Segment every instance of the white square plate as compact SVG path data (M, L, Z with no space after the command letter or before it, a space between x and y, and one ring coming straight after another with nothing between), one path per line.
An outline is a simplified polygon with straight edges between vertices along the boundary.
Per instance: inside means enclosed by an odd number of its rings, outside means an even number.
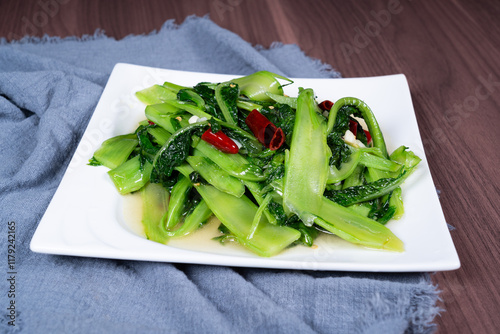
M390 221L387 225L405 244L405 252L397 253L374 250L350 244L334 236L319 237L314 248L299 246L291 248L272 258L261 258L237 246L222 246L216 241L208 240L212 246L204 247L194 235L191 243L199 246L186 249L181 240L164 245L147 240L140 232L140 206L137 210L133 200L119 195L109 178L105 167L92 167L87 165L89 159L105 139L134 131L138 122L144 119L144 105L135 98L135 92L149 86L167 81L190 87L201 81L221 82L237 76L177 71L117 63L82 139L58 188L31 241L31 251L54 254L106 258L219 265L270 268L355 271L409 272L451 270L459 268L460 263L443 215L425 156L413 108L408 84L403 74L379 77L338 79L294 79L294 84L286 87L285 92L293 97L298 95L298 87L313 88L320 102L325 99L334 101L341 97L352 96L362 99L372 108L384 134L390 152L401 145L405 145L423 159L418 168L403 185L404 217L399 220Z

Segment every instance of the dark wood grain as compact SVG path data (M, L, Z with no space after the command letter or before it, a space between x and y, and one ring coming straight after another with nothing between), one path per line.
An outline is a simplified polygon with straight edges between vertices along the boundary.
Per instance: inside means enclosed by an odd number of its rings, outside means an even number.
M437 320L440 333L498 333L500 326L500 234L500 179L498 171L500 156L498 148L500 117L500 1L477 1L458 0L450 1L327 1L218 0L204 1L100 1L58 0L61 4L51 10L43 7L42 3L53 3L57 0L26 1L2 0L0 4L0 36L15 40L25 34L64 36L93 34L98 27L117 40L129 34L147 33L159 28L168 18L180 23L189 15L210 15L211 19L221 26L235 32L250 43L268 46L275 41L298 44L307 54L332 65L346 77L368 76L403 73L407 76L420 129L434 181L441 194L440 199L447 222L457 228L451 233L462 263L460 270L433 274L433 279L442 291L442 305L446 310ZM365 29L372 29L369 37Z

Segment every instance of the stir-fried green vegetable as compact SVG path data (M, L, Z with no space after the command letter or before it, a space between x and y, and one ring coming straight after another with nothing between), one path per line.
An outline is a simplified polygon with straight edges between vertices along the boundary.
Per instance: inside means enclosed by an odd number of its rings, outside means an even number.
M339 98L336 103L317 101L313 90L300 88L297 97L284 96L283 86L293 81L273 73L262 71L220 83L202 82L190 88L167 82L147 88L136 93L137 98L145 104L146 121L140 123L134 133L120 135L104 141L88 164L110 168L108 174L121 195L140 191L143 205L142 221L147 238L160 244L194 232L212 216L219 218L221 235L215 238L221 242L236 242L261 256L272 256L293 245L313 246L316 238L326 232L359 245L392 251L403 251L403 243L385 225L389 220L400 218L404 212L401 186L417 167L420 159L404 145L389 154L374 112L361 100L351 97Z

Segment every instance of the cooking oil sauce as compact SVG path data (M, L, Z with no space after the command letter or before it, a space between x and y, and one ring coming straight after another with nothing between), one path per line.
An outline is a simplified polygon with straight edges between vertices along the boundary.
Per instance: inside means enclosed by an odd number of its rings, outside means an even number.
M227 254L228 250L233 252L252 254L236 242L227 242L223 244L213 238L222 235L218 229L220 222L216 217L212 216L202 227L186 236L169 239L167 246L194 251L210 252L220 254ZM143 225L141 221L143 208L142 207L141 197L139 193L122 196L124 222L126 226L131 232L144 238L146 238Z

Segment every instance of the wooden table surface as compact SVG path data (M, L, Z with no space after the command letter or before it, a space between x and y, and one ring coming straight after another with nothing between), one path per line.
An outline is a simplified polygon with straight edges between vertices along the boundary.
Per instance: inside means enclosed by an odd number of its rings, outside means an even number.
M180 23L189 15L210 15L211 19L222 27L235 32L250 43L268 46L273 42L296 43L310 56L332 65L346 77L358 77L403 73L408 77L416 114L435 185L441 192L440 200L447 222L457 228L451 233L462 263L460 270L435 273L432 278L442 291L440 305L447 310L435 319L440 333L500 333L500 234L500 154L496 147L500 138L500 27L500 1L489 0L419 1L403 0L353 1L216 0L204 1L110 1L50 0L32 1L0 0L0 38L17 39L26 34L64 36L91 34L98 28L118 39L130 34L146 33L159 28L168 18Z

